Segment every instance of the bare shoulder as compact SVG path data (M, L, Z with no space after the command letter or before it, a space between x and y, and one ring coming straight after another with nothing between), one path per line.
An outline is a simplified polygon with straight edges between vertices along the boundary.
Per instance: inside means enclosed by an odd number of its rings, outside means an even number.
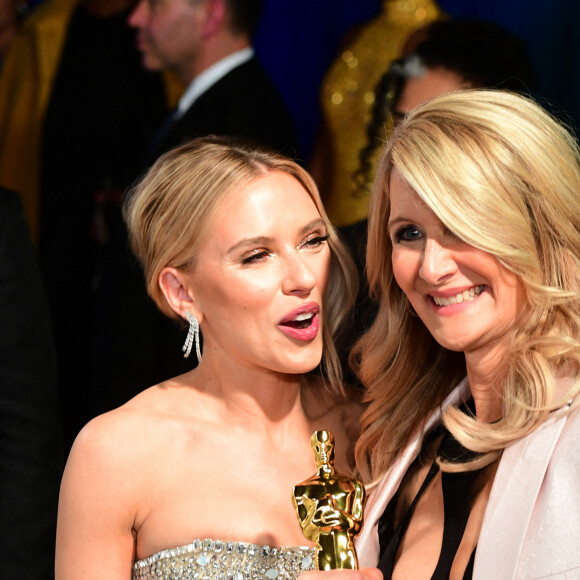
M143 468L159 450L163 436L171 422L169 407L165 402L165 396L158 387L151 387L121 407L92 419L79 433L70 452L65 471L65 478L73 473L82 477L91 477L105 489L116 484L130 473L143 472ZM129 479L122 488L127 490ZM139 481L139 478L130 478L131 481Z
M147 420L151 420L154 414L147 401L151 398L144 393L137 398L116 409L94 418L81 430L74 443L71 454L78 454L90 451L95 452L102 451L106 449L110 450L112 456L123 454L126 449L134 448L135 440L146 436L150 429L144 430Z
M139 415L118 409L92 419L82 430L76 438L69 456L69 461L77 456L82 457L92 456L102 461L107 457L123 453L124 448L130 446L127 436L137 428L139 421ZM110 453L103 454L104 451L110 451Z
M57 532L56 562L59 580L87 577L128 578L134 556L135 542L142 527L155 509L163 483L163 474L172 470L176 462L169 452L173 447L167 443L186 439L189 434L184 434L184 425L188 423L184 417L188 391L175 381L146 390L124 405L89 422L78 435L68 459L61 486ZM94 576L86 575L89 568L93 571ZM106 563L101 556L107 553Z
M120 407L93 419L82 429L75 441L69 457L69 463L78 461L95 463L95 468L105 469L118 467L120 471L125 471L130 467L139 467L139 471L143 473L143 466L151 463L153 458L165 456L167 451L167 441L175 441L185 434L184 425L201 423L196 410L200 406L197 391L176 379L148 388Z
M80 432L74 442L67 461L63 481L64 489L71 482L76 490L84 481L94 490L101 490L106 493L115 488L118 482L131 472L147 448L147 434L145 414L137 409L123 407L97 417L90 421Z

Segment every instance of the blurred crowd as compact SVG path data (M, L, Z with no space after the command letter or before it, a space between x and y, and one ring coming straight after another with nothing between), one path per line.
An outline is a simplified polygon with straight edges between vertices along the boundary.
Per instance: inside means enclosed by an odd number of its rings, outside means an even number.
M80 428L90 419L123 403L145 387L193 367L179 356L185 330L161 317L146 293L143 274L129 250L121 208L124 193L158 157L188 138L214 134L230 135L285 153L313 173L330 218L351 247L362 280L352 336L342 348L346 351L374 317L364 278L364 253L369 194L379 151L396 119L435 94L468 87L506 88L535 96L571 125L580 117L580 90L573 83L578 63L572 29L580 15L580 8L570 0L552 2L429 0L268 0L252 2L219 0L45 0L32 4L17 0L0 0L0 187L0 219L3 256L24 256L15 264L0 260L2 312L27 312L30 317L2 320L0 337L16 354L2 354L0 405L3 415L0 447L13 450L1 456L3 480L11 480L1 498L0 534L28 515L38 519L37 538L0 547L0 577L50 578L58 483L64 458ZM30 542L46 553L32 558L30 576L20 571Z

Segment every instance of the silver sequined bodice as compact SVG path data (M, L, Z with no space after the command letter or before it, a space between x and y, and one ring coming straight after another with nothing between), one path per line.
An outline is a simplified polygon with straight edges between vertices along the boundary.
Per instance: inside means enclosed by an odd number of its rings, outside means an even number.
M294 580L302 571L314 569L315 552L314 548L302 547L289 547L275 548L248 543L207 540L197 540L188 545L162 551L135 563L131 580Z

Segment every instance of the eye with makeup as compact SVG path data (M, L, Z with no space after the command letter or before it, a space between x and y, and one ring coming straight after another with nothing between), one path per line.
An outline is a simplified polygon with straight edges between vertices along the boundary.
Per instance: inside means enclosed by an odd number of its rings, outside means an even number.
M321 250L328 240L328 235L322 235L318 232L312 232L305 237L296 247L299 250L306 250L315 253ZM244 254L239 261L242 265L249 265L263 262L274 254L274 252L266 248L255 248Z
M317 232L316 233L312 233L307 236L304 241L299 244L298 248L301 249L320 250L326 243L329 237L327 234L322 235Z
M268 249L255 249L252 250L241 258L240 261L242 265L247 265L262 262L273 254Z
M398 243L413 242L422 238L424 233L416 226L411 224L407 224L397 228L391 235L393 243Z

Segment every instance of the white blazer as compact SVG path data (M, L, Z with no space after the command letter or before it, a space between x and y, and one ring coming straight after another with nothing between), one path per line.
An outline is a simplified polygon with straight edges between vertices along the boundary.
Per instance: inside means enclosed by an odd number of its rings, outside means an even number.
M580 579L580 407L569 414L554 412L553 417L528 436L507 447L503 452L493 484L484 518L476 552L473 576L473 580L495 580ZM365 510L364 527L357 539L357 550L360 566L376 568L379 557L378 520L400 484L403 477L421 449L424 434L440 423L442 408L462 403L469 395L468 379L464 379L429 418L424 431L416 436L394 463L378 486L371 493Z

